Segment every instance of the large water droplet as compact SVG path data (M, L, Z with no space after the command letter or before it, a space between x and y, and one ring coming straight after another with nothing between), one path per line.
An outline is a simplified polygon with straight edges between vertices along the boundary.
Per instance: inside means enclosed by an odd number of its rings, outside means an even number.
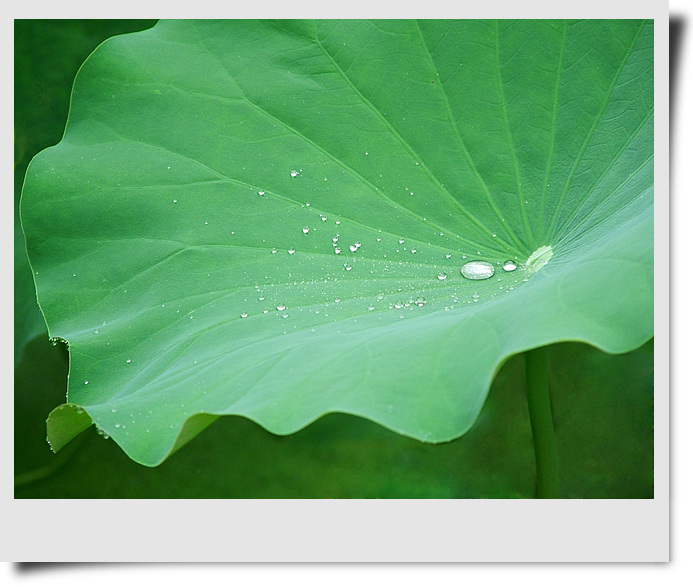
M506 260L503 264L503 269L506 271L513 271L517 268L517 264L515 261L511 260Z
M472 280L481 280L491 278L495 271L494 267L490 262L474 260L476 261L471 261L462 266L461 273L465 278Z

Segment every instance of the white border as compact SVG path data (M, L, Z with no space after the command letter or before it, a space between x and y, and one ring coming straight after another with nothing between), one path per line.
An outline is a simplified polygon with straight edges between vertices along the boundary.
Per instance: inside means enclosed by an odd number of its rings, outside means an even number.
M668 18L666 2L637 0L629 3L583 0L567 10L556 2L505 2L485 1L443 10L435 16L476 18L504 16L529 18L536 17L655 17L656 21L656 254L656 344L655 351L656 469L655 500L564 500L536 502L531 500L415 500L372 501L194 500L171 501L157 500L13 500L11 465L6 461L3 469L1 559L19 561L509 561L668 561L668 348L668 206L667 197L668 171ZM336 16L409 16L418 10L369 9L365 14L340 14ZM278 16L329 16L291 4L290 15L284 7L277 10ZM12 413L4 410L5 453L9 452ZM44 11L41 16L65 18L65 5ZM130 17L121 12L131 3L119 3L120 17ZM267 15L268 6L263 3L261 16ZM34 17L25 11L16 18ZM2 353L9 362L11 352Z

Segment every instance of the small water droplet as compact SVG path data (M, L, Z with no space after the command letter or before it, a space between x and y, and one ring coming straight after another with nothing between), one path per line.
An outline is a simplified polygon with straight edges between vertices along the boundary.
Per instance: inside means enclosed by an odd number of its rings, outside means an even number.
M472 295L472 299L475 301L477 301L479 299L480 295L478 293L474 292Z
M334 302L337 303L338 303L342 300L339 298L335 298Z
M265 195L265 191L263 190L259 190L258 193L258 195L262 196Z
M495 270L492 264L488 262L475 260L477 261L471 261L465 264L461 269L461 274L466 278L472 280L481 280L491 278L494 274Z
M447 274L443 272L439 272L437 277L438 277L439 280L444 280L447 278Z
M517 264L515 261L511 260L506 260L503 264L503 269L506 271L513 271L517 268Z
M403 244L404 243L404 239L400 239L398 240L399 244Z
M358 248L355 243L349 246L351 252L356 252Z
M420 296L421 297L416 298L415 303L417 306L421 307L425 305L426 304L426 300L424 297Z
M375 308L372 304L367 307L368 312L369 311L373 311Z
M291 255L295 253L295 249L294 248L290 248L287 253Z
M131 359L127 359L126 362L127 364L131 363Z
M282 311L286 309L286 306L282 304L277 305L277 311Z
M352 266L348 263L346 263L345 262L344 267L346 271L350 271L352 270Z
M450 259L452 255L450 253L446 253L445 256L446 259Z
M89 384L89 382L90 381L86 380L84 382L85 385Z
M114 414L117 413L117 409L118 408L114 407L110 410L112 414L113 412Z
M292 171L290 173L291 177L296 177L299 173L299 172L295 170L290 170Z
M416 253L416 249L411 249L411 253L414 254Z
M308 226L304 226L302 229L302 231L304 234L308 234L310 230Z
M335 248L334 251L336 254L340 254L341 253L341 249L339 248Z
M272 249L271 252L272 254L276 254L277 253L277 249Z

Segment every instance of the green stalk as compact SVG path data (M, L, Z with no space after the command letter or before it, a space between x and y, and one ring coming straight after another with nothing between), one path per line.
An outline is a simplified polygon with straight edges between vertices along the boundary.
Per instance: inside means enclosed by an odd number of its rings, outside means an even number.
M558 455L552 417L548 383L548 356L546 347L540 347L526 352L526 387L531 427L534 441L538 498L557 498L559 491Z

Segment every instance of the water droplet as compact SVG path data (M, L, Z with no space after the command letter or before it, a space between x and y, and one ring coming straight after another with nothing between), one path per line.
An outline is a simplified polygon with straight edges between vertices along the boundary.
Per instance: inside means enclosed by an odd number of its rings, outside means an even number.
M127 364L131 363L131 359L127 359L126 362Z
M299 172L295 170L290 170L292 171L290 173L291 177L296 177L299 173Z
M399 244L403 244L404 243L404 239L399 239Z
M336 221L335 222L336 225L340 225L341 223L342 222L338 220Z
M394 303L394 308L396 309L400 309L404 307L404 304L400 301Z
M353 244L349 247L351 252L356 252L358 248L356 244Z
M372 304L367 307L368 312L369 311L373 311L375 308Z
M352 269L352 267L348 262L344 264L344 267L346 271L351 271Z
M245 318L249 315L245 312L241 314L240 316L241 318Z
M341 249L339 248L335 248L334 251L336 254L340 254L341 253Z
M262 196L265 195L265 191L263 190L259 190L258 193L258 195Z
M446 253L445 256L446 259L450 259L452 255L450 253Z
M416 253L416 249L411 249L411 253L414 254Z
M437 277L438 277L439 280L445 280L447 277L446 273L442 272L439 272Z
M114 407L110 410L112 414L113 412L114 414L117 413L117 409L118 408Z
M484 261L480 261L471 261L465 264L461 269L461 274L466 278L472 280L480 280L487 279L493 276L495 269L491 263Z
M474 292L472 296L472 299L475 301L477 301L479 298L480 297L478 293Z
M321 221L323 221L323 222L327 220L327 217L321 214L320 215Z
M278 312L279 311L282 311L286 309L286 306L282 304L279 304L277 307Z
M276 254L277 252L277 250L276 249L272 249L271 252L272 254Z
M517 268L517 264L515 261L511 260L506 260L503 264L503 269L506 271L513 271Z
M261 296L259 297L258 298L259 301L264 301L265 299L265 297L263 296Z
M89 384L89 382L90 381L86 380L84 382L85 385Z
M287 253L291 255L295 253L295 249L294 248L290 248Z
M337 303L338 303L342 300L339 298L335 298L334 302Z
M425 305L426 304L426 300L424 297L421 296L417 298L416 299L414 303L418 306L421 307Z
M304 234L308 234L310 230L308 226L304 226L302 229L302 231Z

